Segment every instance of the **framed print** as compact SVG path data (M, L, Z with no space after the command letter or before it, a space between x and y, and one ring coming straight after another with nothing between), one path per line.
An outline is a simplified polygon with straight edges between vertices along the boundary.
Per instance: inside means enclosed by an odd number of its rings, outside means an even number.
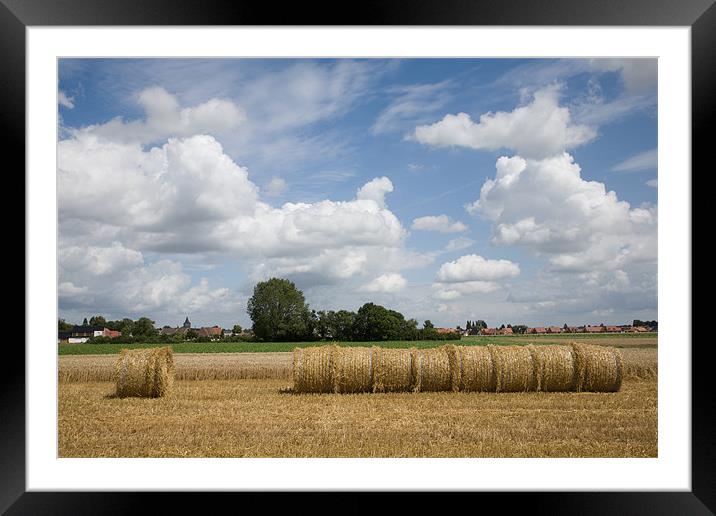
M3 390L3 509L12 514L34 513L51 504L56 512L81 513L109 503L123 513L146 502L133 492L370 491L470 491L536 507L601 514L608 510L639 514L712 513L714 451L703 350L691 343L691 169L705 158L705 133L713 118L715 8L707 1L676 5L635 2L616 8L597 3L417 4L407 11L389 2L346 18L313 6L270 14L250 3L192 4L178 11L165 2L1 2L4 79L0 84L6 138L26 173L26 341Z

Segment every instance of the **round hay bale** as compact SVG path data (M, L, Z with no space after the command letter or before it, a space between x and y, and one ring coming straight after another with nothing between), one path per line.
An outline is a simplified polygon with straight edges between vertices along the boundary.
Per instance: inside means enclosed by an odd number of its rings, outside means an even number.
M467 392L496 391L496 380L495 369L493 363L492 354L487 346L457 346L457 369L454 375L459 377L459 390Z
M116 397L127 397L131 396L156 398L169 395L173 389L175 372L172 350L168 347L121 350L115 366Z
M364 347L338 347L333 354L333 382L334 392L339 393L354 393L371 392L373 384L373 369L372 365L373 355L373 349Z
M375 347L373 357L373 392L403 392L412 390L414 384L413 361L412 357L415 349L388 349Z
M413 363L414 379L413 387L415 392L419 392L448 391L452 389L452 377L450 365L450 358L447 350L443 347L415 350Z
M459 355L458 347L452 344L444 345L448 358L451 378L450 383L452 392L457 392L460 390L461 372L461 359Z
M339 348L333 344L325 346L300 348L294 348L293 374L294 392L305 393L328 393L333 392L333 354Z
M571 346L549 345L529 345L528 347L532 353L535 367L536 383L536 390L548 392L567 391L575 390L577 377L573 352Z
M575 389L579 391L610 392L620 391L623 373L623 366L621 352L616 348L576 343L571 344L575 356L576 378L576 384Z
M529 348L525 346L497 346L489 345L488 348L492 356L496 379L496 392L517 392L532 391L536 389L537 381L536 383L534 362Z

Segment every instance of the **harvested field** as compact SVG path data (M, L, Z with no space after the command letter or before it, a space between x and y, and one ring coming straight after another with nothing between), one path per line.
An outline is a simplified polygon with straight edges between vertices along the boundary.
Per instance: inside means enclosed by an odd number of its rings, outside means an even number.
M270 353L231 353L209 354L205 353L191 354L174 354L175 376L176 380L224 380L247 379L291 379L292 353ZM114 368L118 355L68 355L59 357L59 378L60 382L113 381Z
M292 382L291 380L176 381L172 397L156 398L113 398L114 386L111 382L60 382L59 387L59 457L657 457L657 381L626 379L618 393L514 393L448 392L361 394L291 394L284 391Z
M658 349L633 349L635 348L625 349L620 349L622 357L625 378L652 379L658 376Z

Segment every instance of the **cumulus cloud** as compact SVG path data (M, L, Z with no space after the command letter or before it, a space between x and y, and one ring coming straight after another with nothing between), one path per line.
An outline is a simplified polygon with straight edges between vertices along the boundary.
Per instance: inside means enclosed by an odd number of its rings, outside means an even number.
M273 197L279 196L283 194L287 187L286 181L281 178L275 177L270 180L265 189L266 195Z
M393 186L391 181L386 177L380 177L372 180L361 187L358 191L356 197L360 200L369 200L375 202L378 206L383 207L385 203L385 195L393 191Z
M219 134L234 129L246 120L246 114L243 108L228 100L214 98L196 106L181 108L178 98L160 87L153 87L142 90L136 98L137 103L145 110L145 120L126 121L119 117L103 124L91 125L79 130L79 132L95 135L116 143L150 143L170 137L190 136L204 133L209 134Z
M218 253L244 260L256 276L275 274L304 279L309 285L372 274L389 264L399 269L434 260L433 256L413 255L403 247L407 233L398 219L385 205L385 196L394 189L388 177L376 177L359 189L354 199L342 201L324 200L308 203L288 203L275 207L262 200L258 188L249 178L247 169L236 164L213 136L201 135L184 138L169 138L165 144L147 148L138 143L109 141L90 132L80 131L59 143L58 194L61 237L67 247L60 256L69 266L75 262L89 271L110 267L122 257L132 265L140 261L142 252L195 254ZM97 252L93 247L105 247Z
M438 300L449 301L454 300L468 294L484 294L499 291L502 287L498 281L518 276L520 272L519 265L508 260L490 260L474 254L462 256L454 261L444 263L438 270L433 285L434 295Z
M80 274L96 276L109 275L118 272L125 272L143 263L143 257L141 253L133 249L128 249L118 242L114 242L109 247L89 246L69 246L59 249L59 260L64 271L76 272Z
M60 142L58 152L58 201L61 217L95 220L119 227L128 227L149 232L182 233L182 229L192 230L195 225L204 222L222 220L240 213L252 213L257 202L258 188L248 180L247 170L237 165L224 153L220 144L212 136L195 136L185 139L171 139L163 145L145 151L140 144L110 142L91 134L82 134Z
M413 136L418 142L435 147L461 146L476 149L496 150L502 148L512 149L522 156L533 158L544 158L581 145L593 139L596 135L595 129L584 125L576 125L572 123L568 108L559 106L559 87L551 86L535 92L531 103L517 108L510 112L487 113L480 116L479 122L475 123L467 113L447 114L442 120L431 125L417 126Z
M437 216L425 216L414 219L411 228L415 230L434 231L445 233L465 232L468 228L465 224L459 221L453 221L446 215L439 215Z
M458 282L489 281L519 276L520 270L518 265L508 260L494 260L486 259L478 255L472 254L463 256L454 261L444 263L439 269L436 276L437 281L449 283Z
M656 169L658 162L658 153L657 149L653 149L636 154L610 168L613 171L628 172L652 169Z
M657 179L653 179L646 182L646 185L651 187L656 188L658 187L658 181Z
M484 183L478 200L466 207L470 213L478 213L493 223L491 241L496 244L525 246L547 256L552 267L563 270L588 270L594 268L618 269L628 263L643 261L656 262L657 209L649 204L632 208L629 203L619 200L615 192L607 191L603 183L582 179L580 168L568 153L563 154L543 160L526 160L518 156L510 158L502 157L497 160L495 178Z
M379 276L360 289L366 292L370 292L393 293L401 290L407 285L407 281L400 273L388 273Z

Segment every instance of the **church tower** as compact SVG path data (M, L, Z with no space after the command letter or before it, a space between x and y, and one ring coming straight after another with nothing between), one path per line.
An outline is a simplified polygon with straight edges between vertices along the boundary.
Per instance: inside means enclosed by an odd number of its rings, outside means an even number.
M191 324L187 316L184 323L183 324L183 328L191 328Z

